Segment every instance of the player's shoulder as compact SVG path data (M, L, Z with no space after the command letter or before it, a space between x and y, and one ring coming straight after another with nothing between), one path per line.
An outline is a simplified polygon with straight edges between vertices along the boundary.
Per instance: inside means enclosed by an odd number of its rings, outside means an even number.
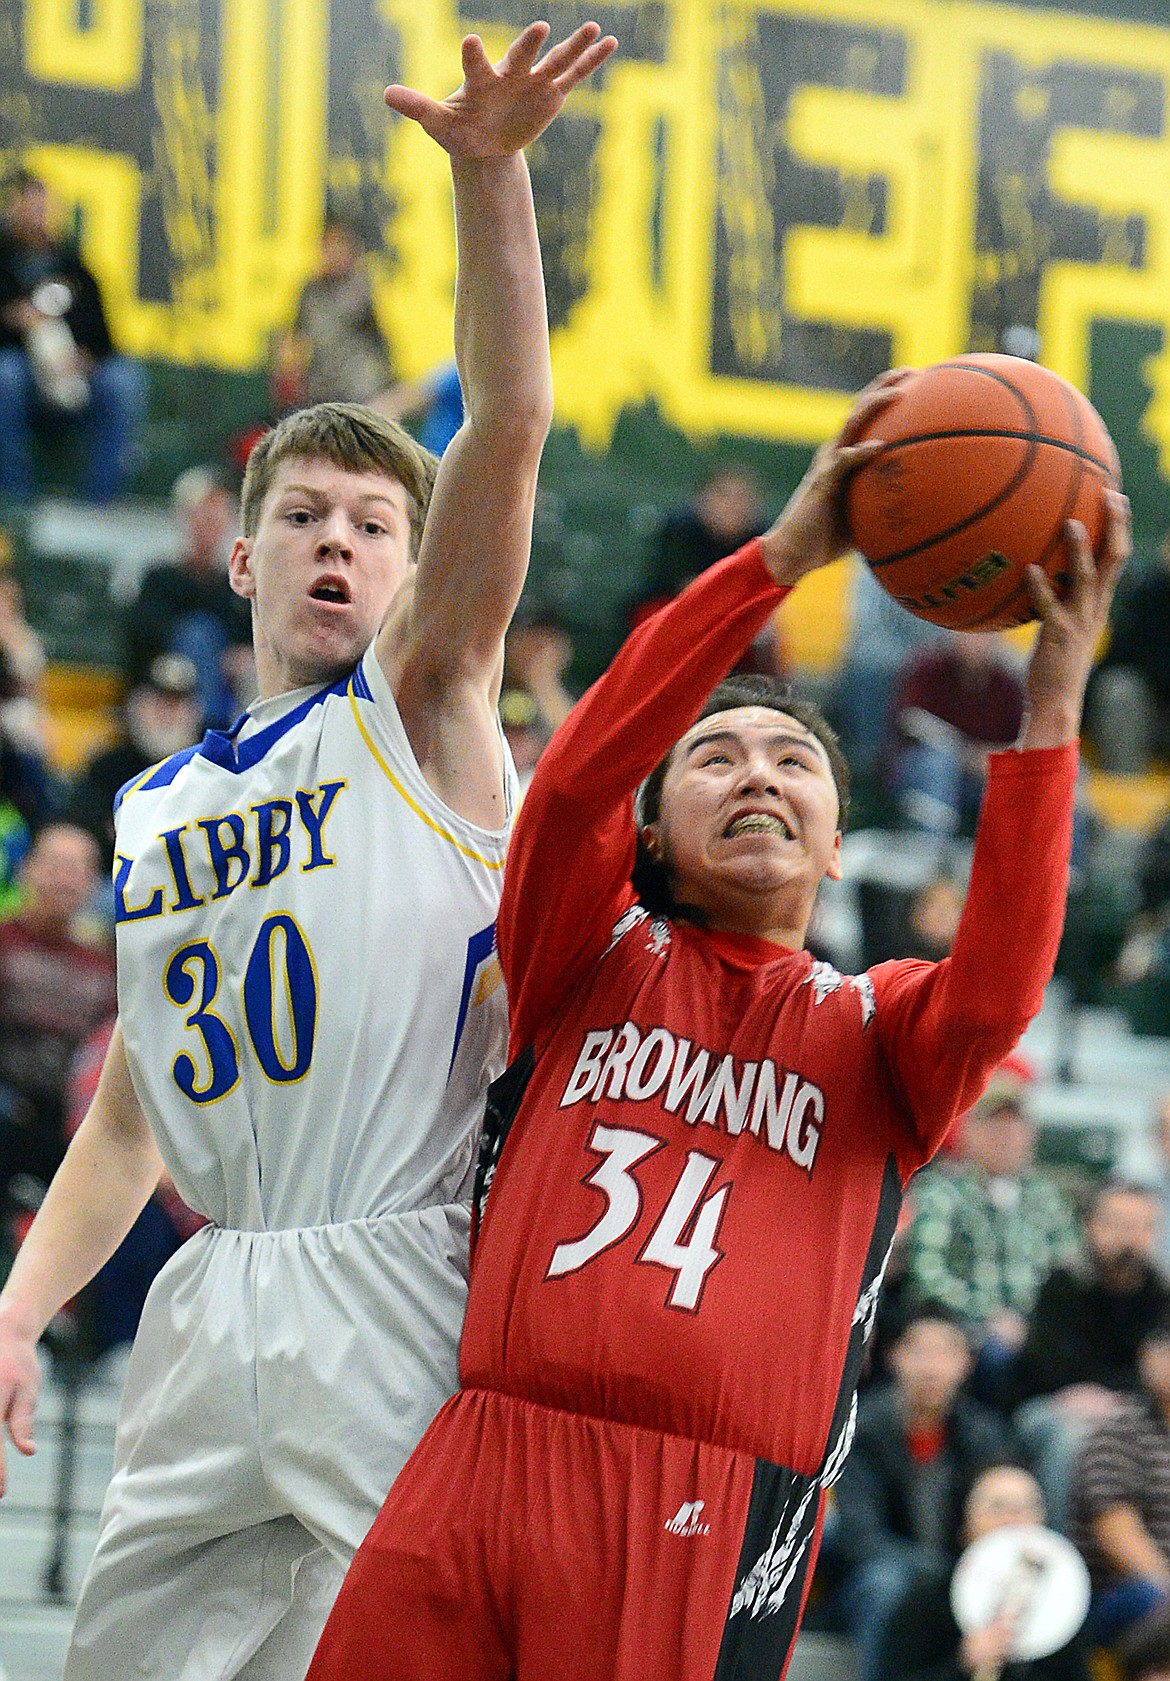
M803 953L807 960L807 966L799 984L809 988L814 1007L824 1006L829 999L858 1012L861 1027L866 1030L875 1017L877 1010L877 991L870 971L853 976L842 973L831 962Z
M127 801L144 794L169 789L189 770L214 775L226 773L233 778L245 777L276 751L287 746L296 752L305 729L322 722L328 702L350 697L369 698L369 688L360 665L330 684L308 690L271 718L252 719L259 726L247 729L251 714L244 713L229 730L208 730L200 741L139 773L120 788L113 804L117 816Z
M191 762L200 751L200 743L195 743L163 760L153 764L126 781L118 791L113 801L113 812L116 817L130 797L144 791L168 787L173 783L185 766Z

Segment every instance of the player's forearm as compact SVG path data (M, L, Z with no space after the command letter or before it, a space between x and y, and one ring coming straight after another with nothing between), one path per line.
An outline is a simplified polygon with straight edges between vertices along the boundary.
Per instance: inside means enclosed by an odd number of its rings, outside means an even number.
M1063 925L1071 847L1073 808L1078 759L1075 741L1044 752L1024 755L1009 752L992 756L977 836L968 893L949 964L951 975L973 1006L1023 1028L1039 1008L1054 965Z
M0 1300L0 1320L19 1335L36 1340L56 1313L95 1275L122 1242L158 1183L163 1163L131 1087L119 1036L115 1037L94 1101L71 1144L17 1257Z
M995 1065L1012 1050L1041 1005L1059 947L1067 886L1077 754L1072 745L1047 753L1003 753L991 759L966 902L950 955L937 965L906 966L879 999L880 1030L916 1118L920 1143L932 1153L954 1118L978 1100Z
M538 456L551 421L553 398L542 265L528 169L522 152L504 158L452 158L458 259L455 320L455 346L468 428L474 431L489 429L494 447Z
M1020 750L1056 748L1079 741L1082 710L1081 697L1077 696L1045 697L1037 703L1029 702L1025 710L1016 746Z
M682 594L646 619L625 642L605 674L575 706L538 763L511 845L498 926L501 953L516 1022L527 1018L518 1003L523 983L535 1013L545 992L566 991L573 973L605 947L633 864L635 838L633 792L695 718L704 700L767 621L784 593L770 580L755 542L701 575Z

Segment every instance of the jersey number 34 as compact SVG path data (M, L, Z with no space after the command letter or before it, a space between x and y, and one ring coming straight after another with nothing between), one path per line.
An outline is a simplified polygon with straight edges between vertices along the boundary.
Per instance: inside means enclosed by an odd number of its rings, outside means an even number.
M724 1253L715 1246L731 1187L725 1184L709 1195L704 1195L721 1161L692 1149L669 1199L636 1258L639 1262L661 1266L677 1275L667 1298L667 1306L691 1312L697 1311L708 1276ZM662 1139L631 1129L594 1125L588 1147L604 1158L585 1182L600 1191L606 1199L605 1211L582 1237L556 1245L545 1277L554 1278L580 1270L597 1256L622 1241L639 1222L643 1207L642 1187L632 1171L636 1165L664 1146Z

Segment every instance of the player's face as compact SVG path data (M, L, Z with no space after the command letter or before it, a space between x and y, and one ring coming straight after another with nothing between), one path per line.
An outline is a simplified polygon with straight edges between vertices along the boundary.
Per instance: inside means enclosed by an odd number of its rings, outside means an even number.
M253 623L260 696L264 698L304 685L334 681L353 668L374 637L397 591L412 570L407 494L400 482L377 473L353 473L321 459L289 458L278 465L252 537L237 539L229 564L234 589L253 603Z
M780 930L802 934L821 878L840 876L839 801L828 756L821 742L799 721L765 706L745 706L704 718L685 735L674 750L663 785L659 821L643 831L646 844L669 865L674 900L702 909L712 926L767 935Z

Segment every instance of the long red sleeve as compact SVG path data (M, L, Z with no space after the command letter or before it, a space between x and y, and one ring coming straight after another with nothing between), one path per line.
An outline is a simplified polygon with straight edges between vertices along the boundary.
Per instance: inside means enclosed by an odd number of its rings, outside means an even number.
M633 632L607 671L579 702L543 754L522 807L511 844L498 923L499 952L509 991L513 1052L531 1041L576 981L607 947L616 921L633 896L629 883L635 848L633 798L638 786L693 721L707 695L732 667L786 594L768 575L756 540L707 571Z
M1075 741L1059 748L992 754L975 848L969 891L951 956L935 966L902 960L881 965L871 972L879 1003L877 1018L888 1061L926 1150L936 1149L950 1118L968 1108L982 1092L990 1068L1013 1048L1030 1019L1039 1011L1056 956L1064 919L1078 750Z

